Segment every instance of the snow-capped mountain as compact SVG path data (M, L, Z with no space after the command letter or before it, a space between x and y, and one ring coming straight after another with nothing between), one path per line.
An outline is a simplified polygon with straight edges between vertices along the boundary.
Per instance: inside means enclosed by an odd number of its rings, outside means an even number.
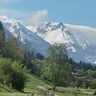
M69 57L74 58L72 59L78 62L81 61L95 63L96 65L96 29L90 27L77 25L73 25L60 23L48 22L49 23L44 23L40 26L33 28L35 27L28 26L27 28L32 31L39 36L51 44L58 43L64 43L66 44Z
M22 44L24 49L29 50L31 49L36 51L37 52L38 52L45 56L47 55L47 50L49 47L51 45L40 37L35 34L26 28L16 20L12 19L7 18L9 17L2 16L4 17L0 17L0 21L2 22L5 32L6 38L10 38L8 37L13 36L19 39L19 42L20 40Z
M29 26L26 28L16 20L7 18L8 17L0 17L0 20L2 23L3 24L6 35L6 38L10 38L8 37L13 36L17 38L22 42L24 49L28 50L33 49L35 49L35 51L40 53L44 55L45 56L47 56L47 50L49 47L51 45L55 43L64 43L66 44L69 57L70 57L74 60L78 62L81 61L95 63L96 65L96 29L89 27L85 26L73 25L60 23L48 22L41 24L43 25L37 26Z

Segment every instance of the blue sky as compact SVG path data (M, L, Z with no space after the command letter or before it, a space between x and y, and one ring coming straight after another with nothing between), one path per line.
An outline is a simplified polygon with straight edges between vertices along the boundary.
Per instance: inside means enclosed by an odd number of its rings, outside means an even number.
M34 18L38 20L39 22L44 21L48 21L61 22L73 24L86 25L96 28L96 0L0 0L0 14L1 16L5 15L11 18L15 18L21 21L25 24L28 25L26 24L31 24L31 20L32 21L32 23ZM37 16L36 18L34 17Z

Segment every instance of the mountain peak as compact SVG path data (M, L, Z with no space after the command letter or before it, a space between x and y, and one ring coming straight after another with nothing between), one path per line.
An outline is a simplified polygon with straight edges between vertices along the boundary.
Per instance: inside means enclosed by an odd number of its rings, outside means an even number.
M10 17L4 16L0 16L0 21L6 23L12 23L10 24L14 23L19 22L18 20L9 18Z
M0 20L8 20L8 17L6 16L0 16Z
M37 31L35 32L34 33L38 35L46 41L50 43L50 44L59 43L65 43L67 45L67 49L69 57L70 57L77 62L80 62L81 61L94 63L96 60L96 50L95 52L96 46L96 29L94 28L93 28L86 26L79 25L65 24L61 22L62 23L56 22L48 22L44 23L40 26L37 27Z
M2 25L3 23L3 25L5 32L6 38L11 37L12 36L16 38L21 42L21 46L23 49L28 51L29 50L34 50L39 53L40 53L45 56L46 56L47 52L46 50L47 50L50 45L50 44L37 35L32 32L26 28L20 23L16 20L14 19L10 19L7 17L1 17L1 20L0 18Z
M47 51L50 45L54 44L55 43L63 43L67 45L67 49L69 57L78 62L82 61L87 62L93 63L96 62L96 44L96 29L86 26L77 25L65 24L61 22L46 22L38 26L33 27L35 26L28 27L26 28L16 20L15 19L11 19L5 16L0 16L0 19L5 29L13 36L20 40L25 48L26 49L30 48L32 49L36 49L38 53L39 52L45 56L47 56ZM28 30L27 28L28 28L30 29Z

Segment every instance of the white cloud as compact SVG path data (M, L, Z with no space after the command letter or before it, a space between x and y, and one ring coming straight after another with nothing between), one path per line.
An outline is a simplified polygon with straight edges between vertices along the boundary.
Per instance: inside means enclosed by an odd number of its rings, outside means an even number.
M35 12L34 11L32 18L30 19L30 23L34 25L38 25L42 23L42 21L43 23L46 18L47 18L48 14L48 11L46 10L39 10Z
M6 16L10 18L13 18L14 20L14 18L20 21L25 24L26 24L26 20L27 22L26 18L27 19L30 14L31 16L31 14L27 12L23 12L22 10L22 12L18 10L6 9L0 9L0 16Z
M17 1L22 1L20 0L0 0L0 3L4 3Z
M30 25L28 24L33 25L39 25L46 20L46 19L48 15L48 14L47 10L40 10L35 12L34 11L32 15L32 12L27 12L18 10L8 9L0 9L0 16L6 16L10 18L16 19L25 25ZM30 18L30 16L31 16L31 17Z
M3 15L11 17L15 17L18 16L22 17L23 14L24 13L17 10L7 9L0 9L0 15L2 16Z

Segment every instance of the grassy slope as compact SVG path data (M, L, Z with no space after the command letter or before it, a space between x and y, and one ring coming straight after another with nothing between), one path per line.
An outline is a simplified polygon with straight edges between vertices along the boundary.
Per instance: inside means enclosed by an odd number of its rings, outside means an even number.
M26 83L24 91L26 93L22 93L15 91L17 90L13 90L5 86L0 86L0 96L28 96L28 94L33 94L31 93L38 94L40 96L44 96L37 88L37 86L43 86L47 88L50 87L50 86L43 81L39 79L38 79L35 77L29 74L26 75L30 78L26 81L28 82ZM60 89L58 90L60 91L55 93L59 96L76 96L78 95L72 95L71 93L74 92L78 92L78 89L76 88L62 88L64 89ZM93 90L89 89L79 89L79 92L84 93L88 93L92 94L93 92ZM65 95L62 91L61 93L60 90L64 90L64 92L71 92L69 93L71 94L67 94L65 93ZM81 96L82 95L80 95L77 96Z
M55 92L59 95L58 96L92 96L92 93L95 91L91 89L87 89L75 88L63 88L63 90L62 88L63 92L59 91L61 90L60 88L58 92ZM77 94L78 94L79 95L77 95ZM84 95L84 94L85 94L86 95ZM88 94L90 95L87 95Z
M43 81L37 78L32 75L28 74L29 79L26 84L24 91L24 92L28 92L31 93L29 92L36 93L40 93L40 92L37 88L37 86L43 86L48 87L50 86Z
M37 86L46 86L46 87L50 86L43 81L38 79L32 75L28 74L27 73L28 79L25 86L24 91L24 93L17 92L17 91L9 88L5 86L0 86L0 96L27 96L29 94L33 94L31 93L37 94L41 96L43 95L37 88Z

